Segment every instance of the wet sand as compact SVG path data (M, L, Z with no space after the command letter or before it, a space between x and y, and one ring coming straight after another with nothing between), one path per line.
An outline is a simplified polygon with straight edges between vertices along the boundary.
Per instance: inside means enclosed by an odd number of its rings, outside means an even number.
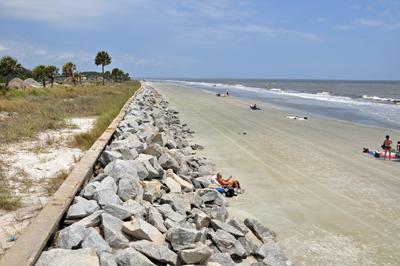
M192 141L206 147L198 155L206 157L209 162L215 163L215 169L227 178L231 175L240 182L247 192L229 200L230 204L229 215L243 219L247 217L254 218L277 233L277 243L288 257L297 265L398 265L400 261L400 160L396 159L390 162L362 153L362 147L368 147L371 151L379 148L388 133L396 144L400 138L399 134L372 127L366 127L309 116L307 121L287 119L283 116L302 115L265 105L260 106L263 111L254 111L249 108L250 102L232 97L221 98L209 93L168 83L148 82L148 85L155 87L170 104L170 107L180 112L181 123L187 123L190 128L196 132Z

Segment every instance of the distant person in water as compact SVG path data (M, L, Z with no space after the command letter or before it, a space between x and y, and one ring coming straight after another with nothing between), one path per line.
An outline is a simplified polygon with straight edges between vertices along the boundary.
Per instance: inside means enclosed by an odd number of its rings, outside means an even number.
M244 190L246 189L241 189L241 187L238 181L237 180L229 181L232 179L232 175L228 178L230 179L222 179L222 175L219 171L219 173L217 173L216 181L223 187L227 186L230 187L236 188L239 194L244 193Z
M389 136L390 135L386 135L386 139L384 140L383 145L385 145L385 153L384 160L386 159L386 155L388 151L389 153L389 160L391 160L391 149L392 141Z

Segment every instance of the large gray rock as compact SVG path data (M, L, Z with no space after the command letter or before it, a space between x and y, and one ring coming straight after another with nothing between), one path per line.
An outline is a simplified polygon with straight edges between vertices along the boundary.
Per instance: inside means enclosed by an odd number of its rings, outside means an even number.
M157 182L143 181L142 180L141 184L144 190L144 192L143 199L151 203L152 203L157 200L162 196L161 189L161 184Z
M196 247L195 243L197 242L196 240L200 238L200 232L195 229L190 229L182 227L173 227L169 229L168 229L166 237L167 241L168 240L172 247L174 251L179 251L185 249L192 249Z
M142 162L144 167L145 167L148 173L147 179L150 180L156 177L158 177L159 173L158 172L152 165L148 160L146 160Z
M105 252L103 252L99 254L100 266L118 266L113 255L111 253Z
M202 188L208 188L210 184L210 183L207 179L200 177L196 178L196 180L201 184Z
M137 151L135 150L137 149L130 149L129 147L125 146L120 146L111 150L121 154L124 157L121 159L126 160L133 160L137 158L139 156Z
M99 225L101 221L101 215L105 212L102 210L100 210L88 216L83 219L82 219L77 222L73 224L76 225L82 225L86 227L86 228L90 227L94 227Z
M136 198L138 195L137 189L135 189L134 182L132 182L131 178L124 178L119 181L119 185L118 194L119 198L123 200L123 201L127 201L131 199L136 199Z
M235 217L228 221L228 224L232 225L234 227L240 231L245 235L250 231L243 221Z
M167 177L171 178L181 186L181 188L182 192L187 193L191 192L194 190L194 186L190 183L184 180L180 177L178 175L174 174L172 169L168 169L166 175L167 173Z
M155 242L159 244L163 244L165 242L165 238L163 234L156 228L142 219L135 219L135 220L123 223L123 227L122 228L125 233L131 236L135 239L140 240L145 239L143 240L148 240L152 242Z
M145 167L140 161L134 159L133 164L136 169L138 177L139 175L139 180L142 181L146 179L149 175L149 173Z
M159 132L161 133L157 133L150 136L147 142L149 146L150 145L157 144L163 147L165 146L167 142L167 138L165 133L163 132Z
M133 242L129 245L133 248L145 255L149 258L160 263L167 265L167 264L175 266L180 266L180 262L177 254L172 251L165 245L161 245L157 243L151 242L146 240L142 240L140 241Z
M164 180L165 185L170 189L170 193L180 193L182 192L180 184L173 180L172 178L168 177Z
M164 222L165 227L168 229L175 227L181 227L181 224L180 224L176 222L171 220L172 219L167 218Z
M118 188L115 182L114 178L110 177L112 176L107 176L100 182L100 186L96 188L96 190L107 189L107 188L112 190L115 193L117 193Z
M205 213L200 210L196 208L194 208L192 209L193 221L196 226L196 229L199 230L203 228L208 228L210 224L211 220L211 218L205 214Z
M163 217L155 207L152 206L148 209L147 214L147 222L148 222L155 227L162 233L166 233L167 232L167 228L165 227Z
M166 170L171 169L172 169L174 173L178 173L180 169L180 167L176 160L171 157L168 153L164 153L158 158L159 160L159 162L162 168Z
M200 242L197 242L195 248L193 249L186 249L178 251L178 255L182 260L184 262L187 264L197 264L195 263L201 264L208 260L212 254L212 253L211 249L207 247L207 246Z
M75 250L71 250L58 248L56 249L52 249L48 251L43 251L35 265L38 266L69 266L73 265L82 266L98 266L100 265L98 257L94 248L88 248Z
M83 239L86 228L82 225L72 225L70 226L65 228L59 231L55 234L54 241L54 246L58 248L67 249L74 249L79 248L81 244Z
M202 165L204 166L200 166L197 170L198 175L200 176L213 175L213 171L211 167L207 165Z
M218 220L224 222L225 222L229 214L225 206L222 206L220 207L215 206L211 208L203 208L202 210L212 219Z
M113 177L116 183L122 178L129 177L135 177L139 180L138 174L136 169L137 169L135 161L130 160L126 161L117 159L118 160L114 161L106 166L104 170L105 174L106 174Z
M95 181L88 184L87 185L85 188L84 187L80 193L80 197L81 196L89 200L92 200L94 198L94 194L96 191L97 187L101 186L101 183L99 181Z
M223 230L218 229L216 233L212 235L212 240L218 247L221 252L225 253L229 253L232 257L233 258L245 258L246 256L246 251L245 249L237 239L229 233Z
M215 219L212 219L211 222L212 227L216 230L220 229L225 231L231 234L235 237L237 238L242 237L244 237L244 234L240 231L231 225L220 221Z
M131 208L127 208L123 206L118 204L111 203L103 206L102 205L102 209L107 213L121 220L124 220L128 218L132 215L134 214L134 212Z
M269 256L273 256L274 258L278 264L276 265L286 265L286 261L288 260L284 255L281 249L276 245L272 243L264 243L257 248L254 254L260 263L262 261Z
M70 206L66 214L66 218L64 218L68 220L73 219L80 219L90 215L95 212L99 210L100 208L95 200L89 200L87 201L81 201L78 203Z
M170 205L173 209L175 211L183 215L187 215L191 210L191 206L190 201L188 198L181 194L169 193L170 194L165 194L161 197L161 201L163 204L166 203Z
M106 151L103 151L99 160L100 163L103 168L107 166L110 163L117 160L118 159L123 159L123 155L120 153L114 151L110 151L104 150Z
M82 248L94 248L99 252L111 252L111 248L110 247L107 243L100 235L97 230L91 227L86 229L84 235L82 243Z
M123 203L123 205L128 211L132 212L134 217L137 218L142 218L145 216L146 212L146 210L142 205L135 201L131 199Z
M186 215L178 214L180 213L175 212L169 204L164 204L160 206L156 206L157 210L161 213L164 219L164 220L169 219L180 224L182 224L186 219Z
M143 143L139 141L135 135L132 135L138 140L136 141L132 141L130 146L132 151L132 149L135 149L138 154L143 153L144 149L145 149Z
M264 226L256 220L248 218L244 220L245 225L251 230L254 235L264 243L272 243L276 242L274 240L276 236L276 235L273 231L268 228Z
M199 208L203 205L201 204L212 205L223 206L227 206L228 204L227 200L216 190L214 189L210 189L206 189L196 190L195 196L194 197L192 201L192 205L197 206L195 207Z
M154 156L158 159L163 153L160 145L158 144L148 145L143 151L144 154L146 154Z
M115 251L114 256L118 266L157 266L153 263L144 255L132 248L125 248L127 249L119 250Z
M235 262L232 259L230 255L231 254L225 253L215 253L209 258L208 262L211 263L217 263L223 266L236 266Z
M123 233L122 229L123 221L113 216L106 213L105 213L103 214L102 215L102 224L104 236L105 241L113 248L115 249L119 249L129 247L129 237Z
M245 249L246 251L246 256L250 256L253 255L257 248L257 246L252 240L245 237L242 237L238 238L239 241Z
M103 206L109 204L115 204L122 205L123 202L121 200L111 189L103 189L99 191L96 190L94 194L94 199L97 201L98 205Z

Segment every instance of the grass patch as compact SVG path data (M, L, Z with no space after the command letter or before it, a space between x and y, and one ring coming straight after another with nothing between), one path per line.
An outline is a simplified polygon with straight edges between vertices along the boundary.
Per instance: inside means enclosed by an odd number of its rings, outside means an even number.
M138 81L125 82L118 86L91 86L85 87L79 86L75 87L57 86L53 88L36 88L25 90L10 89L5 96L0 96L0 112L7 112L9 115L0 121L0 143L9 143L32 139L39 133L49 129L52 130L67 128L68 124L67 118L80 117L99 117L100 122L96 123L96 128L88 133L94 135L91 141L95 140L102 134L98 135L98 131L104 132L108 125L104 126L103 121L112 121L126 102L141 85ZM87 143L87 137L83 137L83 140L78 140L77 143L81 148L92 146Z
M15 210L22 205L21 204L22 197L15 197L12 195L12 191L13 187L9 186L10 185L4 182L3 182L1 183L0 184L0 209L9 210Z
M50 178L46 181L45 188L49 196L53 195L58 189L62 184L68 176L71 170L67 171L65 170L61 170L55 177L51 178Z

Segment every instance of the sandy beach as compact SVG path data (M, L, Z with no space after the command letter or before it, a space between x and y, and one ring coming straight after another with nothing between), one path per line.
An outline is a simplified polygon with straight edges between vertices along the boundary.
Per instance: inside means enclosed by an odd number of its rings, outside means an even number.
M396 144L400 138L399 134L378 128L361 126L310 116L304 121L287 119L283 116L303 115L262 104L262 111L253 111L248 106L253 103L232 97L221 98L203 91L161 82L146 82L159 91L172 108L180 112L181 124L186 123L195 133L192 142L203 145L206 149L196 154L206 157L207 161L215 163L215 170L222 173L225 179L232 175L247 191L243 194L230 199L229 215L243 219L247 217L254 218L277 233L277 244L296 265L397 265L400 260L400 204L399 158L391 161L376 158L361 151L364 146L377 151L388 133Z

